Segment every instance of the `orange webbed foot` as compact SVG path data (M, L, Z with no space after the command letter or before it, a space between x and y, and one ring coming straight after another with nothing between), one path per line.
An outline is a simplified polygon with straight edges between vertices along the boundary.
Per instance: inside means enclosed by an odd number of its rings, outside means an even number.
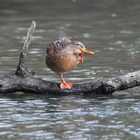
M70 89L71 89L73 85L73 83L69 82L62 82L60 85L61 90L62 89L67 89L65 88Z

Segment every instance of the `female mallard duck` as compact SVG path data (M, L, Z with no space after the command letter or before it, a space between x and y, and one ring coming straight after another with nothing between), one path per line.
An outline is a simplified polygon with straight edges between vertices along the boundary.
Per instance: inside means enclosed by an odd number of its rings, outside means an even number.
M73 41L67 38L65 38L63 39L51 42L49 45L47 49L46 64L49 68L60 76L62 83L61 81L60 88L62 89L67 88L71 89L73 83L69 82L65 82L64 77L63 79L63 74L68 71L72 69L78 65L76 64L83 62L83 54L85 53L90 54L94 54L94 52L88 51L82 43L78 41Z

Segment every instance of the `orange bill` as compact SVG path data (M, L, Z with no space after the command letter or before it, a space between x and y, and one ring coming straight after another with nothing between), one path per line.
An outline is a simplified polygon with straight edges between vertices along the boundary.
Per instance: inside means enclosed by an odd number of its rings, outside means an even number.
M83 48L82 51L84 53L91 54L92 55L96 53L91 51L90 51L85 48Z

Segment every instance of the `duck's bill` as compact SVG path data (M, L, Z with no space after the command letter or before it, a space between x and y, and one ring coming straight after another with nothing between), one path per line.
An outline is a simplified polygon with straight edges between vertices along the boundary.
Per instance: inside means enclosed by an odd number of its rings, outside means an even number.
M91 54L91 55L95 54L95 52L87 50L88 49L83 48L82 51L84 53Z

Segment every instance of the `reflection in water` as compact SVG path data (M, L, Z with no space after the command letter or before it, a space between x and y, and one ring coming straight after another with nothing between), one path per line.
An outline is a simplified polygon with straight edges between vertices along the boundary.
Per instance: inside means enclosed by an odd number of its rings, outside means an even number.
M48 42L60 37L67 36L71 36L75 39L84 43L87 48L97 51L95 56L85 56L84 62L71 72L64 77L68 80L76 82L89 80L97 78L106 77L123 74L132 71L140 69L139 63L140 57L140 34L139 30L140 25L139 18L139 1L117 0L107 1L109 0L102 0L98 1L94 0L87 0L85 5L85 0L60 0L59 2L54 0L29 0L31 1L23 0L13 0L9 1L3 1L0 5L0 73L5 73L15 69L18 62L18 57L26 35L27 29L33 19L37 22L37 26L29 52L27 65L38 75L44 79L55 81L59 78L45 66L45 53ZM0 102L0 138L5 140L10 139L54 139L78 139L82 140L91 139L99 140L110 139L115 139L119 140L124 139L137 139L140 137L139 118L140 112L139 105L140 107L139 87L131 90L123 92L118 92L109 97L99 96L88 97L82 96L51 97L32 95L25 95L21 93L6 96L1 95Z

